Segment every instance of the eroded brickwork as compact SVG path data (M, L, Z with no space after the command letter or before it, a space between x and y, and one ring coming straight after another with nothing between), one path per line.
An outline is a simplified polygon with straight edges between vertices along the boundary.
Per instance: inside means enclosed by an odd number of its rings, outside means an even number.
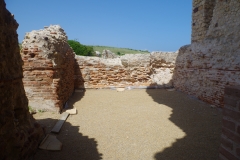
M144 88L154 88L171 87L173 86L172 81L173 72L177 55L177 53L158 52L154 52L150 54L125 55L118 58L110 59L106 59L95 57L90 57L76 56L77 63L75 69L75 88L108 88L121 87Z
M223 95L225 86L240 85L240 23L239 19L240 15L240 1L236 0L217 0L215 3L210 23L205 36L201 41L194 41L191 45L182 47L179 52L176 62L176 67L174 73L174 85L176 88L192 95L196 95L200 99L216 106L223 106ZM205 3L205 0L198 3ZM193 19L193 21L198 21L198 19ZM194 0L194 3L199 1ZM192 39L196 38L193 35ZM213 10L209 8L210 12ZM197 31L193 31L193 33Z
M211 1L205 0L193 0L192 41L191 45L181 47L176 62L176 67L174 71L173 81L176 88L186 93L197 96L200 99L213 105L223 107L223 122L222 137L220 151L220 159L228 160L239 159L240 153L239 119L240 115L239 108L239 87L229 87L232 86L240 85L240 19L239 21L240 13L240 0L215 0ZM226 93L224 94L224 88Z
M200 41L204 39L207 33L210 23L212 19L213 14L213 10L215 6L215 1L217 0L194 0L193 3L192 20L192 42ZM219 24L215 24L216 26Z
M38 146L39 142L42 138L43 134L43 130L38 124L34 122L28 110L28 100L25 94L22 79L23 78L22 65L23 63L19 51L18 40L18 36L16 32L18 25L9 11L6 10L6 5L4 1L0 0L0 66L0 151L0 159L19 160L26 159L34 153Z
M61 27L56 25L56 26L45 27L45 29L37 31L33 31L26 34L24 39L22 45L21 55L24 62L23 71L24 78L23 80L26 93L27 97L28 97L30 106L34 108L54 111L55 110L60 111L63 107L65 103L71 95L74 89L74 69L75 61L74 57L75 55L70 47L67 42L67 37L64 31Z

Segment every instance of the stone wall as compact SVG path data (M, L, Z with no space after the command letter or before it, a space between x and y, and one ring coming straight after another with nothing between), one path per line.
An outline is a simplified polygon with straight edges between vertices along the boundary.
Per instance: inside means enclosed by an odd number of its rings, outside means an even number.
M212 19L213 14L213 10L215 6L215 0L193 0L193 4L192 19L192 42L200 41L204 39L205 37L211 21Z
M60 111L63 107L65 103L72 94L74 87L74 71L75 61L74 57L75 55L70 47L67 42L67 37L64 31L60 26L56 25L57 26L52 26L46 27L42 30L34 31L26 34L24 39L22 45L21 55L24 62L23 71L24 78L23 81L26 93L29 100L29 105L34 108L54 111L55 110Z
M173 72L175 65L175 61L177 56L177 52L154 52L150 54L125 55L117 58L109 59L105 59L96 57L92 57L76 56L77 63L75 69L75 88L111 88L120 87L143 88L152 88L173 87L172 78Z
M197 96L200 99L216 106L224 106L223 95L225 86L240 85L240 19L239 21L240 13L240 1L236 0L218 0L213 4L214 8L208 7L205 12L212 13L211 20L207 29L204 37L196 39L195 35L198 31L193 28L192 41L192 45L184 46L180 49L176 62L176 68L174 72L173 81L175 88L176 88L189 94ZM201 11L199 8L197 12L195 9L198 3L199 4L203 4L208 1L193 0L193 4L197 4L193 6L193 21L203 25L201 18L195 17L194 15Z
M0 0L0 151L0 159L8 159L21 160L26 159L34 153L38 146L38 144L41 139L43 134L43 130L38 124L34 122L28 110L28 100L25 93L22 80L23 76L22 65L23 63L19 51L18 40L18 36L16 32L18 25L9 11L6 10L6 5L4 0Z
M225 159L232 160L239 160L240 158L240 86L233 86L231 87L226 87L225 91L224 100L225 106L224 104L223 112L223 116L222 125L223 123L222 130L221 140L220 153L220 159L223 160L227 160Z

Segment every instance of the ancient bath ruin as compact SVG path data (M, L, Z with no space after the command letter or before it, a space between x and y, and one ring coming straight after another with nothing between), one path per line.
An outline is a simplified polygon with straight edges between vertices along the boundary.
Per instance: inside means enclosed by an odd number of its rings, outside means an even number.
M240 23L239 19L240 13L240 1L236 0L217 0L213 1L201 0L193 0L192 19L192 31L191 44L181 47L177 52L153 52L149 54L126 55L115 58L106 58L76 56L73 50L67 43L67 36L63 29L57 25L48 26L41 30L27 33L22 44L22 51L19 53L16 30L18 25L11 14L5 8L5 2L0 0L1 32L1 56L3 60L0 63L0 94L2 98L0 109L1 117L1 139L0 148L7 151L0 154L0 156L7 159L13 151L17 157L26 158L32 154L36 148L43 134L41 127L31 119L28 109L28 104L37 109L42 109L48 111L57 111L61 112L67 102L76 89L104 89L119 88L144 89L173 88L186 94L191 95L215 107L223 108L223 122L220 151L219 159L240 159L240 97L239 93L240 77ZM7 131L11 130L10 135Z

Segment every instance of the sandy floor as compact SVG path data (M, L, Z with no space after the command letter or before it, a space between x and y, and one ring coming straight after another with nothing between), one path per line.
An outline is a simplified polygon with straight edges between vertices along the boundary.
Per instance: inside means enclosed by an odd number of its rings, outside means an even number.
M62 151L54 152L43 150L38 150L33 160L97 160L101 159L108 160L149 160L153 159L158 160L213 160L218 159L218 149L220 144L221 124L221 110L212 107L176 91L171 92L164 90L153 90L133 90L121 92L114 90L88 90L85 92L76 92L70 100L69 105L77 108L78 114L69 117L57 137L63 144ZM45 127L47 132L51 131L59 116L57 113L39 113L33 116Z

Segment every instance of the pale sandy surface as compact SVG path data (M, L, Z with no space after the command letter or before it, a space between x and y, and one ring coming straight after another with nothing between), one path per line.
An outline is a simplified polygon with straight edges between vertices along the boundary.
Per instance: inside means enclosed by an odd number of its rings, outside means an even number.
M77 108L78 114L69 117L57 137L63 144L62 151L55 152L40 150L35 155L34 159L39 160L95 160L101 159L108 160L150 160L154 159L159 160L213 160L218 159L218 149L220 144L221 124L221 110L217 109L189 97L182 93L175 91L172 92L164 90L145 90L132 90L121 92L114 90L88 90L85 92L77 92L71 99L69 105ZM44 125L48 133L56 122L59 115L56 113L39 113L34 116L40 124Z

